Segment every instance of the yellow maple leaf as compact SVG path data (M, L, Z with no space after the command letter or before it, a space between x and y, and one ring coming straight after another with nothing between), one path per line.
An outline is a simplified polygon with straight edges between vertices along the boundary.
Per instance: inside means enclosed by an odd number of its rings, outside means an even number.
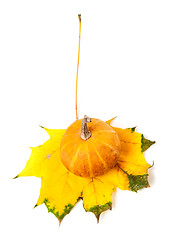
M83 205L86 211L90 211L93 212L98 220L101 213L106 210L112 208L112 200L111 195L118 187L122 190L132 190L130 184L130 176L145 176L150 165L145 161L142 148L141 134L135 132L130 129L124 129L114 128L120 138L121 146L120 156L117 165L112 169L106 173L97 177L87 178L80 177L67 170L61 161L60 154L60 146L61 140L66 130L64 129L50 129L44 128L50 136L50 139L40 146L32 148L32 153L25 167L16 177L29 176L41 177L41 186L40 195L36 205L37 206L43 203L47 206L49 212L52 212L59 220L60 223L67 213L69 213L79 199L83 199ZM137 186L136 190L140 189L140 188L149 186L147 179L143 179Z

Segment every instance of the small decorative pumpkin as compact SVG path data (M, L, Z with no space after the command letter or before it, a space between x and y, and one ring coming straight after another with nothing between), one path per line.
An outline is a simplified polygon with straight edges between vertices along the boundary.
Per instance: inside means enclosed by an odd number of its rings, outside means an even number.
M91 119L85 115L83 119L77 120L69 126L64 135L61 142L61 160L64 165L68 170L76 175L83 177L93 177L104 174L111 169L115 167L117 160L119 156L120 148L120 143L119 138L117 134L111 126L101 120L93 118Z

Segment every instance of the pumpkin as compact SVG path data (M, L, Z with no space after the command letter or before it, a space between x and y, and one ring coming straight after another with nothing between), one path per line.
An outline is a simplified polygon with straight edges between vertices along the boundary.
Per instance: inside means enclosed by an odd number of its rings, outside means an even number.
M95 177L103 174L116 166L117 160L119 156L120 148L120 143L119 138L117 134L112 127L111 128L108 124L101 120L94 118L91 119L85 115L83 119L77 120L69 126L64 135L61 142L60 150L61 156L61 160L64 165L69 171L78 176L85 177Z

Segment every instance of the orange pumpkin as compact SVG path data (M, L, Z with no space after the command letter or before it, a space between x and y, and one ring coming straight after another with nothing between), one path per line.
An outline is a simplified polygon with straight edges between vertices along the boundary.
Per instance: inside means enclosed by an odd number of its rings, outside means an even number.
M115 167L119 155L120 149L120 142L117 133L106 123L98 119L93 118L91 119L85 115L84 118L76 121L68 127L62 139L61 144L61 160L65 167L71 172L76 175L83 177L94 177L105 173L111 169Z

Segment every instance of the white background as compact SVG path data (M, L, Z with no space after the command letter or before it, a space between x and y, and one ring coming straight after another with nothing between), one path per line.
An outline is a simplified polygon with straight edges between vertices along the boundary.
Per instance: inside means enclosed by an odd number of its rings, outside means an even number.
M13 1L5 0L0 2L0 109L1 113L0 122L0 152L1 160L0 177L1 195L0 199L1 239L52 239L112 239L171 239L170 221L171 209L170 177L171 165L170 143L171 125L170 109L171 99L170 93L171 67L171 2L163 0L122 1L44 1L32 0L28 1L18 0ZM156 140L156 144L147 151L146 158L149 163L155 162L155 166L150 171L150 188L135 193L126 191L118 191L113 197L113 210L103 214L98 225L93 214L84 212L81 201L64 220L59 229L57 219L42 205L33 210L33 207L37 201L40 190L40 179L31 177L12 180L24 167L30 155L30 146L36 146L48 139L47 135L38 125L44 126L48 128L67 128L75 119L75 82L77 59L78 37L78 13L82 13L82 30L78 93L79 119L85 114L104 120L117 116L116 126L125 127L132 127L137 126L138 131L143 133L149 139Z

